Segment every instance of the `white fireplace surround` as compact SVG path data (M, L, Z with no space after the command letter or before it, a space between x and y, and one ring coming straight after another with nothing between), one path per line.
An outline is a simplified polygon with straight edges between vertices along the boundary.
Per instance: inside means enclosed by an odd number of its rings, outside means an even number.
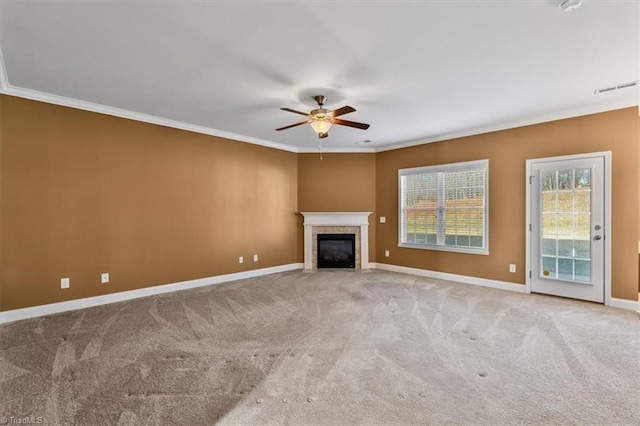
M313 227L360 227L360 265L361 269L367 269L370 267L369 262L369 247L368 218L371 212L300 212L304 217L304 268L309 270L314 269L313 260Z

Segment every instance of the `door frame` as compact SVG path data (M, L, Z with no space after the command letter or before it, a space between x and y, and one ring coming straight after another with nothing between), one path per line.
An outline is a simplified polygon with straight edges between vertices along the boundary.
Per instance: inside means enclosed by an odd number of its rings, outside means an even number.
M526 250L525 251L525 293L531 293L531 276L532 266L531 240L532 224L531 205L532 187L531 183L532 175L532 166L537 163L549 162L553 161L576 160L597 157L604 157L604 190L605 194L604 205L604 219L605 235L604 248L605 252L604 257L604 305L611 306L611 197L611 151L604 151L598 152L552 157L530 159L526 159L525 187L525 199L526 205L525 212L526 216L525 231Z

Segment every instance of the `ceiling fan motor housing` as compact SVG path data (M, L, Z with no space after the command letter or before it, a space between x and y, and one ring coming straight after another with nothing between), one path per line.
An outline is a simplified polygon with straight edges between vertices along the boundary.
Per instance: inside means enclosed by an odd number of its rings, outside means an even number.
M311 111L309 115L311 116L309 117L316 117L319 119L323 119L324 117L331 118L330 111L323 108L319 108Z

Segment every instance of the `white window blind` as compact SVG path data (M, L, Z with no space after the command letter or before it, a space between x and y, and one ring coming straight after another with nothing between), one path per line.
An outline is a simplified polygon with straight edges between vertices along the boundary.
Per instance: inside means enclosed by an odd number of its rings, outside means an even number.
M488 254L488 199L487 195L488 181L488 160L477 161L399 170L399 245L403 247L423 248L484 254Z

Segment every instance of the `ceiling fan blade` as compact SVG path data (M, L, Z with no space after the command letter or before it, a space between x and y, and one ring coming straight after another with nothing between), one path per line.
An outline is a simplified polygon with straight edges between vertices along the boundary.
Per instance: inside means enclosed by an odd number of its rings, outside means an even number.
M308 123L308 121L305 121L301 122L287 126L276 129L274 130L279 131L291 128L298 126L303 125Z
M298 111L288 108L280 108L281 110L290 112L306 116L310 115L307 113L302 112Z
M368 124L362 123L345 120L339 119L335 119L333 123L335 124L347 126L365 130L369 128L371 126Z
M350 106L345 106L331 112L331 114L333 117L337 117L341 115L342 115L357 111L352 107Z

